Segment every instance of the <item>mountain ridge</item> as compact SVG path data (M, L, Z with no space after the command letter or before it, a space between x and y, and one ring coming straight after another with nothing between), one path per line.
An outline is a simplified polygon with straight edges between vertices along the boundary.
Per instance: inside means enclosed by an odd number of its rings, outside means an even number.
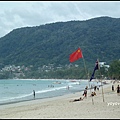
M1 67L5 65L11 64L20 65L33 65L36 67L41 66L45 64L54 64L59 65L59 64L63 65L70 64L69 59L69 55L73 52L79 47L81 48L86 63L89 67L93 67L93 63L95 63L96 59L100 59L100 61L103 61L108 63L108 64L112 61L120 58L120 30L119 32L120 26L120 19L118 18L105 17L107 16L103 17L101 17L93 18L88 20L80 21L75 21L59 22L42 25L38 26L30 27L25 27L14 29L10 32L0 39L0 59ZM77 64L82 65L83 60L80 60L75 62L72 64Z

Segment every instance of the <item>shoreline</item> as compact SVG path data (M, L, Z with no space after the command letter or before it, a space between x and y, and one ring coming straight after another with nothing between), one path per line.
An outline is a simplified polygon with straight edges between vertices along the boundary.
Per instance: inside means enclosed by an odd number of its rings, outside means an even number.
M9 99L3 99L3 102L1 98L0 102L0 106L3 105L8 104L12 104L26 101L31 101L35 99L33 98L32 97L32 92L29 94L31 94L31 98L26 99L28 98L27 97L24 99L23 95L20 99L20 97L17 98L16 96L14 100L14 97ZM77 84L78 84L78 81L80 85L80 81L81 82L83 81L88 82L88 80L83 80L85 79L78 80L74 79L74 81L72 81L69 79L69 82L72 84L74 84L73 82L75 82L75 84ZM68 81L68 80L64 79L59 80L61 79L56 79L58 80L54 80L52 81L56 81L51 83L52 84L61 84L62 83L61 80ZM46 96L42 97L36 97L36 99L46 99L50 97L50 96ZM54 96L55 95L51 95L51 98L52 97L59 96L60 91L59 93ZM25 80L27 79L22 80L24 79L20 79L20 81L24 80L22 81L27 80L25 81L29 80L28 81L30 80L31 81L30 79ZM68 87L68 86L66 86L66 90L67 88L68 90L71 86L70 85L69 88ZM72 94L72 92L76 92L79 90L73 91L70 90ZM83 88L78 91L82 91L85 89ZM70 94L66 92L66 93L63 94ZM45 80L50 81L48 79ZM13 80L16 81L18 80ZM32 80L32 82L33 81L35 80ZM17 85L18 87L18 84ZM23 100L22 98L23 97Z
M56 79L58 78L54 79L56 78L51 79L47 78L49 79L42 79L44 78L36 79L31 79L33 78L27 79L22 79L24 78L20 79L17 78L13 79L0 79L1 80L70 80L68 81L75 80L75 81L79 80L77 81L81 80L85 80L85 81L90 79ZM99 81L99 79L92 79L92 81ZM102 80L105 81L111 81L110 79L108 80ZM113 81L115 80L111 80Z
M34 101L34 98L30 98L32 99L21 100L13 101L0 103L0 109L2 106L6 106L9 105L7 106L14 104L26 102L32 101L30 102ZM57 97L60 97L70 95L77 93L82 93L83 93L84 89L80 90L79 92L78 91L73 93L70 93L62 95L55 96L49 97L40 98L36 98L35 100L39 100L40 101L45 100L50 98L54 98L53 99ZM87 91L90 92L90 88L89 87ZM93 80L93 82L98 82L95 80ZM107 84L103 84L103 85L104 86L108 85ZM77 82L76 78L75 80L74 78L75 81L73 82ZM79 80L82 81L87 81L85 80L81 79L83 80ZM102 85L98 85L98 86L102 86ZM93 89L95 88L91 88L91 90ZM74 81L69 80L72 82ZM19 79L22 80L24 79ZM60 79L63 80L65 79ZM25 78L24 80L26 80ZM30 80L29 78L28 80ZM58 79L57 81L59 81ZM47 79L46 78L46 80L47 80ZM51 79L50 78L50 80L51 80ZM109 82L110 82L110 81L109 80Z
M103 85L104 90L104 94L105 102L103 102L102 93L102 88L101 86L99 91L96 91L97 94L98 95L93 97L93 104L92 101L92 97L90 97L90 90L88 90L88 96L86 99L85 97L83 101L71 102L68 101L81 97L79 96L82 96L83 91L74 93L75 94L69 94L61 96L51 98L28 101L13 104L9 105L5 105L0 108L0 118L120 118L120 105L115 105L113 106L109 104L112 103L120 103L119 98L120 100L120 96L117 95L116 91L112 92L111 87L113 83L110 83L106 85ZM116 89L116 86L120 83L115 83L114 85Z

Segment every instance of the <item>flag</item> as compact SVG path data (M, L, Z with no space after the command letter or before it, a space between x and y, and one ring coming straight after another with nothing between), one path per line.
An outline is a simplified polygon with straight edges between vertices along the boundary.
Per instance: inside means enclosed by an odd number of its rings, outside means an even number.
M96 79L94 77L95 71L99 69L98 62L97 60L96 63L94 70L90 79L91 82L92 79Z
M71 54L70 55L70 59L69 57L70 62L74 62L74 61L78 60L78 59L83 57L82 52L80 48L79 47L76 51Z

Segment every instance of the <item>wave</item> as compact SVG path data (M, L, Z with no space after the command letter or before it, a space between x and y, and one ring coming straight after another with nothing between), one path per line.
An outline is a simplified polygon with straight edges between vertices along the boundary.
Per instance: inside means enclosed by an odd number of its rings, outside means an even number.
M11 100L15 100L25 98L33 95L33 92L30 92L32 93L21 95L16 97L12 97L3 99L0 99L0 102L3 102ZM36 94L45 93L58 90L65 89L66 89L66 86L61 86L63 87L57 87L44 90L35 91ZM74 86L70 86L68 87L72 87Z
M59 81L58 79L52 79L52 80L46 79L42 80L44 79L18 79L22 81L17 81L16 79L16 82L12 80L10 81L5 81L5 83L1 83L1 85L8 84L8 82L16 87L12 87L8 89L10 90L6 89L5 88L4 93L8 93L6 92L11 91L13 92L14 90L16 94L15 95L17 96L12 96L15 94L13 93L11 97L11 94L6 94L2 96L2 94L3 94L1 91L1 95L0 104L12 102L22 101L29 100L33 100L34 96L33 97L33 92L31 92L31 89L38 89L36 90L35 90L35 94L37 94L36 97L36 99L41 99L49 97L57 96L70 93L79 91L83 90L85 86L86 86L88 81L86 80L76 80L76 82L70 82L70 80L61 80L60 79L61 84L54 84L53 86L52 82L53 84L53 80L54 82ZM34 81L34 84L38 85L36 86L31 86L32 82L26 82L29 80L36 81L36 84ZM23 84L21 85L25 84L25 88L26 88L25 90L23 85L22 87L22 91L20 90L21 88L21 87L15 86L19 84ZM50 84L52 84L52 86L53 87L48 87L46 86ZM49 81L47 83L45 82L44 84L43 80L44 82L45 80ZM38 83L40 84L37 84L37 81L42 81ZM24 94L21 94L25 92L28 92ZM26 81L24 82L24 84L22 80ZM69 85L69 89L68 91L68 87ZM3 90L2 88L1 90Z

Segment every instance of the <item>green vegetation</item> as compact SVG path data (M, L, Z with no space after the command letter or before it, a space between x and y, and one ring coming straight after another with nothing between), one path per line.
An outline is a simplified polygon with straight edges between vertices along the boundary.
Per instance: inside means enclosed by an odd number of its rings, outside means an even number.
M29 68L29 70L25 71L27 70L22 69L19 71L11 71L13 70L1 72L0 77L0 79L17 78L22 78L26 79L30 78L35 79L41 79L39 78L44 79L90 79L90 78L92 74L93 70L88 71L88 68L87 70L87 74L84 68L77 67L73 66L69 67L63 68L56 70L43 70L41 71L37 69ZM111 61L113 62L111 63L109 68L104 66L100 67L100 69L95 71L95 73L94 77L98 79L120 79L120 60L113 60L115 61ZM88 75L89 73L89 77Z
M86 76L84 70L83 61L79 60L71 64L74 65L76 64L80 66L77 68L72 68L68 69L68 68L60 70L46 72L42 71L40 72L39 73L38 68L43 66L44 65L52 64L56 67L60 65L64 66L68 66L70 63L69 60L69 55L79 47L81 48L86 64L88 71L92 71L96 59L99 59L101 61L107 62L107 64L111 64L112 61L120 59L120 24L120 19L116 18L104 17L100 17L84 21L77 21L59 22L48 24L32 27L27 27L15 29L0 39L0 69L4 68L6 65L27 66L27 67L31 65L34 66L32 70L28 72L24 72L26 76L21 76L24 77L49 78L63 78L61 77L68 78L85 78ZM116 76L118 78L120 77L113 74L111 71L112 77ZM0 76L5 77L2 72ZM8 75L9 76L7 72L6 75Z
M109 72L108 72L110 77L114 79L119 79L120 81L120 60L116 60L112 61L112 63L110 65Z

